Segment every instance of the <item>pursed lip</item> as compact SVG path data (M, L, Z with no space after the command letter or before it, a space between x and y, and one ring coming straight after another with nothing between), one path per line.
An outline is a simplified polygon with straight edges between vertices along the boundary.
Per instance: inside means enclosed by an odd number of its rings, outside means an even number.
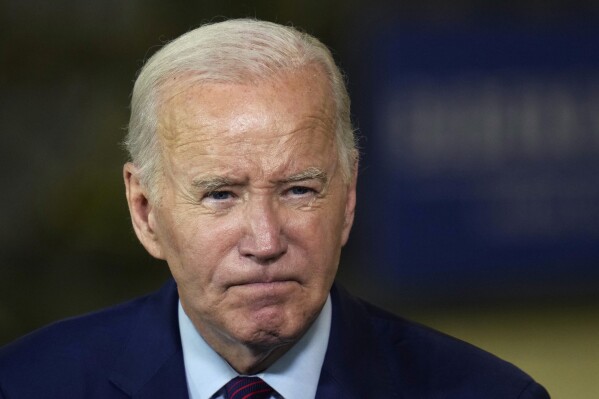
M256 277L242 279L233 282L227 285L227 289L233 287L241 287L245 286L249 287L254 286L275 287L278 285L289 283L298 283L298 280L290 277L264 276L258 276Z

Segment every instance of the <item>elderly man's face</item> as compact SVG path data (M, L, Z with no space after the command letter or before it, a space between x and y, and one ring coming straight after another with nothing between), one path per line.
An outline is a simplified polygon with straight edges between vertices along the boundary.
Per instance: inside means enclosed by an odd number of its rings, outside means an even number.
M145 245L153 255L166 259L177 283L183 307L207 341L226 340L259 347L273 347L295 341L309 326L323 306L336 273L341 248L346 242L353 219L355 200L355 179L344 183L338 161L334 130L334 103L317 68L309 68L275 81L255 85L207 84L191 87L170 97L162 109L159 128L163 157L163 176L160 189L161 197L159 205L148 204Z

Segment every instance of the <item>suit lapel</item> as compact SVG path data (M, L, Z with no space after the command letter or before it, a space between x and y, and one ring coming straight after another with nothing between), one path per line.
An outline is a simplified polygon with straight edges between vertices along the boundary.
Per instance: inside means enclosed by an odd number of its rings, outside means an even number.
M188 398L183 359L178 325L177 310L178 297L175 283L171 280L157 293L148 297L140 310L138 318L132 328L129 341L117 359L110 375L110 380L120 389L131 397L148 399L155 398Z
M362 303L334 284L331 293L333 306L331 330L328 345L316 395L316 399L335 398L400 398L386 363L384 349L380 347L367 311Z

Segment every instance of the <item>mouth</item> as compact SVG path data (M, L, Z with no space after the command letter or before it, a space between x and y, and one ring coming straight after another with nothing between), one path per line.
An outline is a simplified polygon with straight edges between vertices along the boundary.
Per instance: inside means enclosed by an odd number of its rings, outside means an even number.
M283 289L291 286L298 283L297 280L284 278L258 278L254 279L243 280L232 284L226 289L235 288L241 288L257 290L261 290L270 291L274 290Z

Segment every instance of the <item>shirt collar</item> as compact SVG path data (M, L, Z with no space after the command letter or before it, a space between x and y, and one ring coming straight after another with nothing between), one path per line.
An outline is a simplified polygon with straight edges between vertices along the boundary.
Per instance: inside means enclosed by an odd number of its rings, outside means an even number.
M329 295L321 312L310 328L294 346L265 371L256 375L261 378L286 399L302 399L315 397L321 370L324 360L329 338L331 323L331 300ZM178 313L180 331L187 382L190 399L205 399L210 398L230 380L239 374L208 345L195 328L179 302Z

